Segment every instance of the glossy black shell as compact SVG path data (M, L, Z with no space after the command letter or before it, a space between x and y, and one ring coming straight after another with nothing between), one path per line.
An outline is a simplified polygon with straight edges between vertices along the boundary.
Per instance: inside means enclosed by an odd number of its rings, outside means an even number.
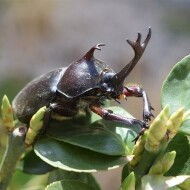
M100 88L99 80L103 70L106 69L113 72L111 68L105 63L94 58L93 56L89 57L84 57L70 64L69 67L56 69L35 79L26 85L18 94L13 101L13 109L15 114L19 120L27 124L31 118L33 114L35 114L38 109L44 106L48 106L55 100L58 93L64 101L68 98L71 100L78 97L85 95L85 93L96 88Z
M12 104L13 108L15 114L19 120L27 124L33 114L39 109L44 106L49 106L50 103L54 100L56 95L57 85L66 68L60 68L62 69L57 69L47 73L35 79L26 85L17 95L14 99Z
M99 80L103 70L108 68L110 72L114 72L107 64L94 58L93 58L89 60L85 58L82 58L82 59L72 63L67 69L64 74L61 78L57 86L57 90L62 94L68 97L74 98L82 95L86 92L92 90L90 89L100 88Z

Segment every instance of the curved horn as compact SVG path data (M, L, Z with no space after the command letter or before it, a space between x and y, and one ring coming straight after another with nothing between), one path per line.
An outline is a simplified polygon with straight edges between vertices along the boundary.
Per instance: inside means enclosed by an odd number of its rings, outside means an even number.
M97 48L97 50L101 50L101 48L99 47L104 46L106 45L102 43L98 44L97 44L90 49L83 57L83 58L87 60L91 60L93 57L94 52Z
M146 38L143 43L141 43L141 39L142 37L141 33L138 33L137 40L135 41L127 40L128 44L133 48L135 54L133 58L130 63L125 66L122 70L112 77L112 81L116 84L118 88L122 85L125 79L133 69L143 54L149 41L151 37L151 29L149 26L149 30Z

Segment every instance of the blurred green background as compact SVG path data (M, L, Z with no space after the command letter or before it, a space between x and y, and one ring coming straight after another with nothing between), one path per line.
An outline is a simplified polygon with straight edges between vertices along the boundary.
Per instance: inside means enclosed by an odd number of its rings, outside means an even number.
M146 90L155 109L155 116L160 110L160 91L163 81L174 64L190 53L190 0L126 0L114 1L98 0L94 1L80 0L0 0L0 99L5 93L12 100L17 93L27 82L36 77L55 68L66 66L73 61L79 58L94 45L101 42L107 45L103 47L101 52L96 52L96 57L103 60L111 65L117 72L128 63L133 56L133 52L130 46L125 42L126 38L136 40L137 32L141 31L144 38L148 31L148 27L151 26L153 32L151 40L143 56L134 70L127 79L125 83L137 83L143 86ZM117 189L120 179L120 169L115 171L106 173L102 172L97 175L104 189ZM137 118L142 118L142 100L131 99L126 102L123 102L123 106Z

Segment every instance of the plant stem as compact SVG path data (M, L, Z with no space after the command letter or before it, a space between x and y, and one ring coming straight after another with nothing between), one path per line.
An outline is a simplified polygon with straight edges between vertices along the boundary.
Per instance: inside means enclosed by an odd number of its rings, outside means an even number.
M158 153L156 153L148 152L146 149L143 154L143 156L141 160L137 166L136 166L134 170L136 174L137 174L139 179L146 174L147 174L150 168L154 162L156 158L158 155Z
M1 163L0 168L0 189L2 190L6 190L8 186L10 180L15 169L15 167L22 153L24 152L25 148L24 141L27 130L27 128L22 126L19 127L14 129L13 133L12 131L9 137L8 145Z
M134 169L136 176L137 186L139 187L141 183L141 179L144 175L148 174L148 172L151 166L164 155L165 150L168 145L169 142L168 141L165 137L162 141L161 145L162 145L158 151L156 152L150 152L146 150L144 152L140 162L139 163Z

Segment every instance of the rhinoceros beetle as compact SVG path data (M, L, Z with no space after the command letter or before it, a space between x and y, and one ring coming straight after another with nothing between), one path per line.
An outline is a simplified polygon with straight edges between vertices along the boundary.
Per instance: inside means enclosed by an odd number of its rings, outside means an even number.
M125 79L133 69L139 60L143 53L151 37L151 31L150 27L147 36L144 42L141 42L141 33L138 33L136 41L127 40L128 44L133 48L135 54L131 62L124 67L121 71L117 73L109 67L109 65L95 58L93 54L95 50L100 50L104 44L98 44L94 46L80 59L71 63L67 68L59 68L49 72L35 79L26 85L18 94L13 101L13 109L16 116L21 122L28 124L33 114L40 108L44 106L48 107L44 117L44 126L47 126L53 112L65 117L74 117L79 111L81 109L87 108L98 115L107 120L115 121L124 123L127 125L140 125L141 128L147 128L147 121L150 120L153 115L150 111L153 109L145 92L142 88L136 85L125 87L123 83ZM102 107L105 100L110 99L118 101L123 98L130 97L128 96L142 97L144 103L143 116L143 120L139 120L134 118L128 118L115 114L111 110L107 110Z

